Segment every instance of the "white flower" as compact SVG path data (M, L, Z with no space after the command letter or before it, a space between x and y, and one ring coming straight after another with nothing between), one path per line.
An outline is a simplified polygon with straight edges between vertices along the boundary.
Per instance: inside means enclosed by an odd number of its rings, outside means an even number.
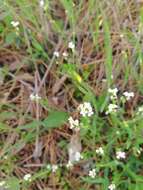
M116 131L116 134L119 135L120 135L120 131Z
M68 54L67 52L63 52L62 54L65 58L66 56L67 58Z
M88 102L84 102L84 103L79 105L78 110L79 110L81 115L84 117L88 116L89 117L93 115L94 114L91 104Z
M73 167L73 163L69 160L67 164L66 165L67 168L72 168Z
M137 115L143 115L143 106L141 106L138 108Z
M143 106L138 108L138 112L143 112Z
M41 97L37 94L33 95L35 94L31 94L30 97L31 100L33 101L37 100L37 101L41 99Z
M40 7L44 7L44 0L40 0L39 3Z
M93 170L90 170L88 175L92 178L95 178L96 174L96 170L95 169L91 169Z
M75 45L72 41L68 43L68 47L73 50L75 49Z
M113 89L109 88L108 91L109 93L115 96L117 95L118 89L116 88Z
M57 171L58 167L58 165L52 165L52 172L56 173L55 172Z
M16 28L19 26L19 21L11 21L11 25Z
M56 58L57 56L57 59L60 55L58 51L54 51L54 53L53 53Z
M137 149L137 152L140 156L142 149L141 148L139 149Z
M121 151L117 151L116 154L116 158L119 159L125 159L126 157L126 153Z
M75 161L77 161L77 162L81 160L79 159L83 159L83 157L80 152L76 152L75 155Z
M0 181L0 187L3 187L6 183L6 181Z
M23 178L25 181L29 181L30 183L31 179L31 176L32 178L31 174L26 174L26 176L25 174Z
M108 111L107 109L106 114L108 114L112 113L117 112L118 106L115 104L109 104L108 107Z
M123 95L125 96L126 100L129 100L134 97L134 92L124 92Z
M51 168L52 168L50 164L49 164L45 167L49 170L51 170Z
M75 119L77 120L75 120L71 117L70 116L68 120L70 124L70 129L75 129L77 132L80 128L79 127L79 120Z
M115 184L110 184L108 187L109 190L115 190L116 187Z
M6 161L8 158L8 156L6 155L3 157Z
M109 88L108 91L110 95L111 100L117 99L117 97L118 89L116 88L113 89Z
M102 147L98 147L100 148L96 149L96 153L100 155L104 155L104 151Z

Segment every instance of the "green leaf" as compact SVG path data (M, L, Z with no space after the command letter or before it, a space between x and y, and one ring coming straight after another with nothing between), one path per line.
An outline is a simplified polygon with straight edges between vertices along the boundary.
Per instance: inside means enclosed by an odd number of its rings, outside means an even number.
M39 121L33 121L25 125L19 126L18 129L34 129L38 126L36 125L41 125L43 124Z
M8 188L8 190L20 190L20 186L19 181L16 177L11 177L13 178L9 178L7 182Z
M54 112L50 112L48 116L43 122L44 126L47 128L52 128L59 127L63 124L68 120L68 114L66 112L56 111L52 111Z
M11 44L15 41L16 37L16 36L15 32L11 32L9 33L8 33L5 40L6 44Z

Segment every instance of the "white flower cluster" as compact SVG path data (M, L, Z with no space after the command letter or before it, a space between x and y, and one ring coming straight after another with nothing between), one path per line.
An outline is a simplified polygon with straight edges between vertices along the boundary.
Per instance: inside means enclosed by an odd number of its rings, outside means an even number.
M19 21L11 21L11 25L16 29L16 33L18 36L19 32L19 25L20 25Z
M60 55L58 51L54 51L53 55L58 58Z
M108 91L109 95L110 93L110 98L112 101L112 103L108 105L108 111L107 109L106 114L114 113L117 112L118 108L119 108L117 104L116 105L118 97L117 95L118 91L118 89L116 88L111 89L113 88L109 88ZM128 101L132 98L134 97L134 92L127 92L127 91L123 93L123 96L121 96L121 100L124 101Z
M59 166L55 164L52 165L48 164L46 168L49 170L50 170L54 173L58 170Z
M68 48L72 50L73 52L75 48L75 45L72 41L68 43ZM53 56L55 56L57 58L61 57L60 56L60 55L59 51L55 51L53 52ZM69 56L68 55L67 51L64 51L62 54L65 59ZM44 5L44 1L40 0L42 1L40 1L41 3L42 8Z
M83 159L83 157L80 152L76 152L75 155L75 161L77 161L77 162L81 160L79 159Z
M41 97L37 94L34 95L33 92L30 96L31 101L37 101L41 99Z
M118 108L118 105L114 104L109 104L108 107L107 111L105 112L106 114L107 115L111 113L113 113L117 112Z
M104 151L102 147L98 147L100 148L96 149L96 152L97 154L102 156L103 154L104 156Z
M71 117L70 116L68 120L70 124L70 129L74 129L75 131L79 131L80 130L79 125L79 120L75 119L77 120L75 120Z
M80 110L80 115L82 115L84 117L89 117L93 115L94 114L91 104L88 102L84 102L84 103L79 105L77 109L79 112ZM70 116L68 120L70 125L70 129L77 131L81 130L80 129L80 124L78 119L75 119L75 120Z
M69 161L72 163L80 161L82 158L83 160L83 157L79 151L75 151L74 149L70 148L69 149L69 154L70 156Z
M64 58L65 56L65 58L68 57L68 54L65 50L62 54Z
M84 103L79 105L78 110L79 110L81 115L84 117L88 116L89 117L93 115L94 113L91 105L90 102L84 102Z
M20 23L18 22L20 21L11 21L11 25L16 28L18 27Z
M68 44L68 48L74 50L75 49L75 45L71 40Z
M143 115L143 106L141 106L138 108L137 115Z
M4 187L6 183L6 181L0 181L0 187Z
M134 96L134 92L126 92L128 91L124 92L123 94L125 97L128 102L131 98L135 97Z
M113 183L109 185L108 188L110 190L115 190L116 188L115 183L114 185Z
M72 168L73 167L73 163L69 160L67 164L66 165L67 168Z
M120 160L121 159L125 159L126 157L126 153L121 151L117 151L116 154L116 158Z
M54 51L53 53L53 57L54 55L57 59L58 58L60 57L60 53L58 51ZM68 56L68 54L65 50L62 54L64 58L67 58Z
M96 170L95 169L91 169L93 170L90 170L88 175L90 176L88 177L95 178L96 174Z
M31 182L31 179L32 175L30 174L26 174L26 176L25 174L23 178L26 182L27 181Z
M51 166L53 174L54 173L58 170L58 165L55 165L55 164Z
M117 98L118 89L116 88L113 89L109 88L108 91L110 95L111 100L116 100Z
M40 7L42 7L43 9L44 5L44 0L40 0L39 3Z

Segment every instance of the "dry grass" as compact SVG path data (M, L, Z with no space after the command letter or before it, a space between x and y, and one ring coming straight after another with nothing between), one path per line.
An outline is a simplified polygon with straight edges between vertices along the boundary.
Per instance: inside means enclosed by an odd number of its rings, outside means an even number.
M89 161L81 161L75 165L73 169L69 171L63 166L61 170L54 174L46 171L45 167L48 163L55 164L66 164L68 159L67 145L73 135L67 123L61 127L48 130L38 123L47 117L50 110L61 110L78 118L78 116L75 110L79 103L88 98L87 94L91 92L96 97L99 116L98 120L99 124L99 132L107 120L110 126L110 119L105 119L104 113L101 113L100 107L104 108L104 97L109 86L116 86L120 89L120 94L125 91L132 91L136 93L133 101L127 103L125 117L130 119L137 107L143 103L143 91L142 84L143 80L142 53L142 30L138 27L142 26L141 16L142 12L142 2L138 2L134 0L121 0L98 1L94 0L84 1L76 1L73 7L67 7L74 12L65 13L64 1L47 1L47 10L43 11L35 1L18 1L13 2L7 0L6 3L1 2L0 12L1 16L0 32L0 66L4 68L0 88L0 179L14 176L21 180L22 188L30 190L51 190L74 189L78 190L105 189L105 184L101 187L92 183L88 183L80 178L87 175L84 165ZM88 87L86 95L80 90L76 80L72 74L64 66L69 64L74 64L76 73L77 72ZM96 139L91 140L88 136L83 140L83 152L87 152L92 155L93 150L100 144L99 138L95 146ZM41 96L44 101L40 104L31 101L29 97L32 92L36 92ZM27 173L36 174L30 185L22 182L23 175ZM11 20L20 20L20 29L19 34L14 36L15 30L10 23ZM52 55L56 49L61 55L65 50L69 55L66 60L62 55L58 59ZM76 49L73 54L67 47L69 41L75 41ZM101 170L98 175L102 178L107 178L106 171ZM107 141L103 136L101 141L106 145ZM91 164L95 161L98 162L98 158L93 157ZM107 177L111 178L110 171ZM38 124L32 124L35 120ZM139 175L143 175L140 170ZM124 189L129 189L125 185ZM124 142L118 142L120 145ZM119 187L122 190L123 186Z

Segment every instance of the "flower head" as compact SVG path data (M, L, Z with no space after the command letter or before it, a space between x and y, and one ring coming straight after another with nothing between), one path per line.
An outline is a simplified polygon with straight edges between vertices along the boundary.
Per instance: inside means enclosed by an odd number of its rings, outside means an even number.
M41 99L41 97L37 94L34 95L33 92L30 96L30 99L33 101L37 100L37 101Z
M71 117L70 116L68 120L70 124L70 129L75 129L77 132L79 129L79 120L75 119L77 120L75 120Z
M117 99L117 97L118 89L116 88L113 89L109 88L108 91L110 95L111 100L113 100Z
M44 7L44 0L40 0L39 3L40 7Z
M30 183L31 179L31 176L32 178L31 174L26 174L26 176L25 174L23 178L25 181L29 181Z
M115 184L114 185L113 183L109 185L108 188L110 190L115 190L116 187Z
M126 157L126 153L121 151L117 151L116 154L116 158L119 159L125 159Z
M65 56L65 59L68 55L68 53L64 51L62 54L64 58Z
M90 170L88 175L92 178L95 178L96 174L96 170L95 169L91 169L93 170Z
M72 41L68 43L68 47L73 50L75 49L75 45Z
M57 171L58 167L58 165L52 165L52 172L55 173Z
M108 107L108 111L107 109L106 114L114 113L117 112L118 106L115 104L109 104Z
M51 168L52 168L50 164L47 164L46 168L49 170L51 170Z
M0 187L3 187L6 183L6 181L0 181Z
M78 161L76 162L81 161L79 160L83 158L83 157L80 152L76 152L75 155L75 161Z
M84 103L79 105L78 110L79 110L81 115L84 117L88 116L89 117L93 115L94 113L91 105L90 102L84 102Z
M16 28L17 27L19 26L19 21L11 21L11 25Z
M124 92L123 94L125 97L127 101L134 97L134 92Z
M138 108L137 115L143 115L143 106L141 106Z
M72 168L73 167L73 163L69 160L67 164L66 165L67 168Z
M104 151L102 147L98 147L100 148L96 149L96 153L102 156L103 154L104 156Z
M58 51L54 51L53 55L58 58L60 55Z

